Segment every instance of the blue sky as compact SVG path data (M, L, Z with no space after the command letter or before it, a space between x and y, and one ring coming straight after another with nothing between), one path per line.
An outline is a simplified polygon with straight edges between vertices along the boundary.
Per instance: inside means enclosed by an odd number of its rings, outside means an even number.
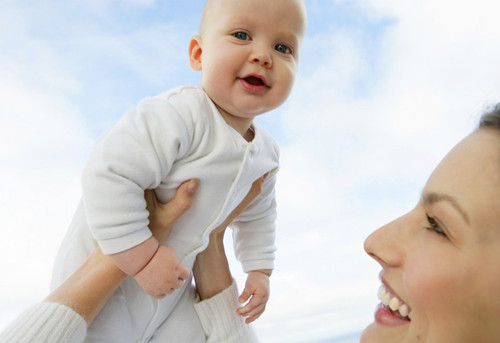
M291 97L282 107L257 119L274 135L281 148L281 170L277 189L279 206L277 267L272 279L272 297L265 315L255 325L264 342L314 342L358 332L371 321L376 299L378 266L362 251L363 239L373 230L409 210L416 202L427 176L445 153L474 127L477 118L487 105L500 101L500 39L496 22L500 6L495 0L478 0L474 2L377 0L306 0L310 25L301 53L299 73ZM187 55L188 37L196 34L203 1L109 0L65 1L2 0L0 19L0 267L3 273L0 296L0 328L27 306L46 296L53 259L80 197L79 178L84 161L96 138L141 98L181 84L198 84L199 74L189 70ZM231 265L240 284L245 280L237 263Z

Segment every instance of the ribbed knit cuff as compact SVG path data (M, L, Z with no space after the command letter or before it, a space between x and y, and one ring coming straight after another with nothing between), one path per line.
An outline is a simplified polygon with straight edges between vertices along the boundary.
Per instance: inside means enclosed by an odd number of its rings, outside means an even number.
M26 310L7 327L0 335L0 342L19 343L31 342L36 343L43 343L47 342L56 343L81 343L85 338L87 329L85 320L77 313L68 307L61 304L42 302L31 307Z
M246 324L243 317L236 313L237 308L240 307L238 300L238 291L234 279L232 285L223 291L211 298L198 302L194 302L194 308L197 313L203 328L207 337L207 343L217 342L224 343L257 343L258 340L251 326Z

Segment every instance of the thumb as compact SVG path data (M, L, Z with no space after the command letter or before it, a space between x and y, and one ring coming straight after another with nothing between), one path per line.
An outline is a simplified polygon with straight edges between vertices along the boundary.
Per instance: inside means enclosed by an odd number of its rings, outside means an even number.
M243 304L244 303L249 299L252 294L250 290L247 288L245 288L242 293L239 297L238 299L239 303Z
M179 278L179 279L183 280L183 281L187 279L190 275L190 271L185 265L181 264L178 266Z
M186 211L190 208L193 201L195 195L198 189L200 181L197 179L192 179L183 183L179 186L173 199L163 206L169 207L172 213L172 217L175 219L179 217Z

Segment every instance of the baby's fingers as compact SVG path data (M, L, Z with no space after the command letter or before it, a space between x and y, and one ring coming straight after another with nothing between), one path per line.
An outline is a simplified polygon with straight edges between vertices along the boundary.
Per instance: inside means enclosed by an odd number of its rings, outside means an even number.
M262 297L254 295L246 305L238 309L238 313L241 315L246 316L252 315L252 314L255 310L260 308L266 304L266 303Z
M251 292L247 286L243 291L241 295L239 296L238 300L240 304L242 304L248 301L250 298L252 294L252 290Z
M188 268L182 264L181 263L178 267L179 277L178 275L179 280L183 281L187 279L190 276L190 272Z
M256 306L253 306L250 301L250 303L243 307L239 309L238 308L238 313L242 316L247 317L245 321L248 324L254 321L260 317L264 311L266 306L267 305L263 302L259 302Z
M259 318L262 314L264 312L264 308L263 310L258 313L258 314L250 316L245 319L245 323L248 324L252 323L253 322Z

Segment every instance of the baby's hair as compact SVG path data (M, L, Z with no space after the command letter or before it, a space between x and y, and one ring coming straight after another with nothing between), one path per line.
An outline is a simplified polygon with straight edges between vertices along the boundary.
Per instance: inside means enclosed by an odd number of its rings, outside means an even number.
M479 126L479 128L493 128L499 130L500 130L500 103L498 103L489 110L482 115L480 119Z

